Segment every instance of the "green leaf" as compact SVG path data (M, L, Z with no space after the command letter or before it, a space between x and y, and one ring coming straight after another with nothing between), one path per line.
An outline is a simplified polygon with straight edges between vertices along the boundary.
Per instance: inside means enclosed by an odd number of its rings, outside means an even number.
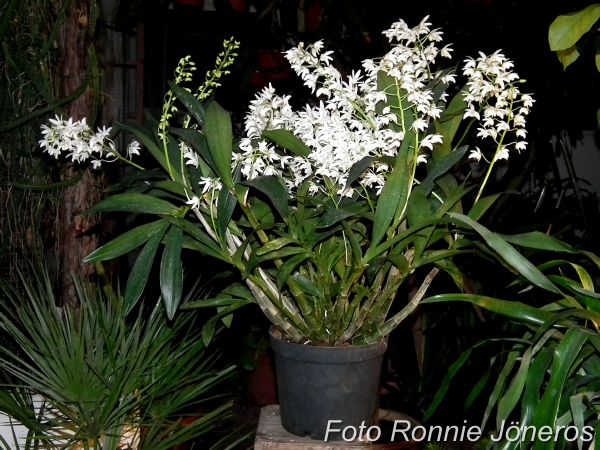
M94 251L83 259L83 263L89 263L113 259L130 252L143 244L156 234L164 230L167 222L163 219L136 227L126 232L99 248Z
M482 421L482 428L484 428L490 415L491 411L498 400L504 388L507 378L511 371L515 363L518 356L518 351L511 351L508 355L507 360L499 374L487 404ZM500 429L500 424L498 420L496 426Z
M464 99L465 90L461 89L451 100L441 117L434 122L435 128L437 133L442 135L443 139L442 144L435 145L433 151L434 161L444 157L452 152L454 138L459 127L463 120L463 115L466 108L466 103Z
M217 317L213 317L207 321L204 325L201 332L203 345L206 347L210 344L214 335L215 329L217 322Z
M129 193L127 194L120 194L112 195L90 209L88 212L93 213L111 211L119 211L137 213L142 213L164 215L168 215L173 214L178 211L178 207L165 200L144 194Z
M492 195L480 198L472 207L468 214L471 219L478 221L493 204L503 193L492 194Z
M386 182L379 197L376 208L372 235L371 246L377 245L385 235L393 221L397 213L401 213L407 200L413 181L412 173L413 151L411 148L410 137L406 137L404 143L408 143L407 148L400 152L396 164Z
M306 293L315 297L321 298L323 295L323 293L315 283L305 276L299 273L300 272L295 272L292 277L298 284L302 290Z
M372 164L375 159L374 157L366 156L361 159L354 164L351 168L347 179L345 187L347 188L367 170Z
M419 257L414 260L412 267L415 269L419 267L433 263L437 263L443 260L451 260L452 257L461 254L470 253L470 250L450 249L445 249L443 250L434 250L426 251Z
M195 117L199 124L204 124L206 115L204 107L200 101L190 92L186 89L169 80L168 84L171 91L175 96L186 108Z
M530 425L534 413L539 406L539 402L541 397L541 388L546 377L546 372L549 367L552 360L553 352L551 346L546 346L539 351L530 367L521 403L521 411L522 425Z
M568 374L573 370L573 363L577 360L583 346L588 339L590 335L587 331L577 328L570 328L555 350L551 368L551 376L534 416L532 422L539 430L541 426L547 425L554 426L558 417L559 406L565 387L568 382ZM533 449L545 449L552 450L554 445L553 441L544 443L540 442Z
M567 49L575 45L580 38L589 31L600 18L600 3L594 3L579 11L556 17L549 28L548 39L550 49L554 51Z
M300 139L293 134L290 130L282 129L263 130L262 136L267 139L299 156L306 157L311 153L311 149Z
M273 176L263 176L250 180L246 180L241 183L256 189L266 195L283 219L287 221L289 214L288 200L289 194L287 188L279 177Z
M498 403L497 416L497 421L501 422L507 420L521 398L527 379L532 357L532 348L529 347L522 356L519 368L513 378L508 388L504 394L500 399Z
M25 183L14 181L0 181L0 187L10 187L22 190L35 191L39 191L41 192L53 190L60 190L72 186L76 185L83 178L83 173L70 179L63 181L54 183L40 184L35 184Z
M226 188L222 188L219 192L217 207L217 224L219 235L224 245L226 246L226 232L237 203L236 197Z
M245 265L245 269L243 275L246 276L264 261L287 258L287 257L299 254L305 254L305 248L294 246L296 247L286 247L278 250L274 250L259 256L255 253L252 254L249 260Z
M426 422L437 409L445 397L452 380L468 360L470 358L473 348L471 348L462 354L448 369L447 373L438 390L435 394L431 403L424 414L424 419Z
M253 303L252 301L245 299L226 297L217 297L213 298L209 298L198 300L186 302L181 305L181 309L194 309L220 307L233 305L241 303L245 305L248 304Z
M473 387L467 396L463 405L463 412L468 411L472 406L474 402L478 399L480 395L484 390L491 376L491 366ZM495 357L491 357L490 366L495 362Z
M183 197L187 196L186 195L186 187L180 183L176 181L168 180L164 180L153 183L155 188Z
M170 128L171 132L179 136L195 150L211 169L215 174L218 173L214 160L209 150L207 140L204 134L198 130L190 128Z
M455 221L471 228L481 235L488 245L500 255L502 259L533 284L556 294L561 294L560 290L529 261L499 235L492 232L477 222L465 215L454 213L447 214Z
M427 176L420 184L419 187L426 196L433 190L435 180L446 173L459 161L463 158L468 148L469 147L465 145L445 155L438 161L434 161L429 169Z
M580 55L580 53L576 45L564 50L556 50L556 54L564 70L578 59Z
M162 255L160 270L160 287L163 301L169 320L172 320L181 300L183 285L183 277L181 257L181 253L183 242L183 232L179 227L171 226L166 236L165 248Z
M256 256L261 256L270 252L281 249L289 244L297 244L297 241L295 239L287 237L283 237L281 238L277 238L269 241L256 251Z
M356 216L365 211L364 205L362 202L352 201L354 202L341 205L336 208L326 207L325 211L319 219L317 224L317 228L327 228L332 226L349 217Z
M311 256L306 253L301 253L303 254L298 254L286 260L282 266L278 268L276 276L277 285L278 289L281 289L283 285L287 282L292 272L303 262Z
M425 193L419 188L417 188L411 193L407 208L407 219L409 228L417 228L430 221L433 216L432 207ZM415 257L420 257L427 244L429 237L429 229L425 229L414 239Z
M554 319L554 315L550 312L515 301L509 301L486 296L471 294L440 294L425 299L420 303L424 304L437 303L456 301L469 302L492 312L503 315L509 318L522 323L539 326Z
M435 261L435 265L449 275L452 279L457 287L462 291L464 290L464 280L463 275L461 271L457 265L450 259L443 259Z
M212 101L206 109L206 119L204 124L204 128L209 150L215 165L215 168L221 180L226 187L232 189L234 184L231 171L233 138L232 131L231 118L228 112L217 103Z
M511 235L498 234L508 242L523 247L558 252L577 253L577 251L565 243L551 236L545 234L537 231Z
M161 226L154 235L152 235L136 259L129 276L125 289L123 299L123 307L126 315L131 311L139 300L147 283L148 277L154 261L157 250L169 225L167 221L161 221Z

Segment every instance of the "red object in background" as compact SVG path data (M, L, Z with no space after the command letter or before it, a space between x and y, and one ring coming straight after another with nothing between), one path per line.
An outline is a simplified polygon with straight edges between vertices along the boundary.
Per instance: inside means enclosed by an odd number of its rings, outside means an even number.
M188 6L200 9L204 9L204 0L175 0L175 5L184 6Z
M277 387L273 360L269 354L265 352L260 352L256 360L256 368L251 374L248 383L248 400L257 405L264 406L277 403Z
M250 4L249 0L229 0L229 3L233 10L238 13L243 14L247 13L249 12Z
M321 23L322 15L322 7L321 0L308 0L305 5L305 13L304 11L305 19L305 32L313 33L317 31Z
M257 58L257 68L250 80L251 85L261 88L265 86L269 83L288 79L290 75L290 67L282 52L278 50L259 50Z

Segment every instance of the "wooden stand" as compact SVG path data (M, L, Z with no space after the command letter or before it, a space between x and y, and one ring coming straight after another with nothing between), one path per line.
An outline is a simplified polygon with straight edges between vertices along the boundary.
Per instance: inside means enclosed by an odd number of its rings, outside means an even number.
M314 440L308 437L299 437L288 432L282 427L280 417L278 405L269 405L262 408L261 412L255 441L254 450L358 450L362 449L367 450L375 450L414 449L419 447L411 442L403 442L388 444L372 444L361 442L352 443L346 442L326 442L318 440Z

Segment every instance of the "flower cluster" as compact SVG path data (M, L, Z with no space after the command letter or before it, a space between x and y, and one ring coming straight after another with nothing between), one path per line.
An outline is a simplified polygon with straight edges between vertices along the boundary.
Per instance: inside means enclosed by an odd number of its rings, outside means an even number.
M87 123L85 118L75 122L72 117L66 120L58 115L49 120L49 125L41 125L42 138L39 142L40 148L56 159L64 156L74 162L81 163L90 161L92 168L97 169L101 167L102 162L112 162L120 160L129 164L143 171L143 168L130 160L136 155L140 154L141 144L136 140L131 140L126 149L126 158L120 154L110 136L111 128L103 127L94 132Z
M80 163L90 160L93 168L99 168L103 161L113 161L117 158L117 154L114 143L110 137L111 128L101 127L95 133L88 125L85 118L75 122L72 118L65 120L58 115L49 120L49 125L42 125L42 138L39 142L40 147L50 155L57 159L63 154L72 161ZM135 145L130 152L134 153L139 147L139 143L136 149Z
M504 56L499 50L488 56L481 52L476 59L472 58L467 59L462 73L468 77L467 88L464 98L468 106L464 114L465 118L472 117L479 121L478 136L483 139L491 139L495 150L491 161L487 159L478 147L470 153L470 158L479 161L482 157L489 162L493 162L503 159L508 159L511 150L520 151L526 149L526 118L534 101L530 95L521 93L516 84L520 82L519 76L512 71L513 63ZM509 138L511 134L515 135L513 139Z
M432 123L441 117L447 106L447 88L457 82L453 70L437 70L438 59L452 57L450 45L441 46L442 34L438 29L432 29L427 16L416 27L410 28L400 19L383 33L392 47L382 58L364 60L361 69L345 77L333 66L332 52L324 50L321 40L308 47L302 44L286 52L286 57L295 71L319 101L296 111L291 108L289 96L279 96L271 86L266 87L251 104L245 122L246 135L240 142L240 153L234 157L234 165L240 164L242 176L249 179L264 175L277 175L283 178L291 192L304 182L308 182L313 193L319 191L329 195L352 195L355 190L346 185L352 167L366 157L372 158L371 166L358 178L359 186L380 192L391 169L389 158L395 157L409 134L412 138L404 150L414 152L413 174L418 163L425 162L434 146L443 142L443 136L435 132ZM466 111L464 117L480 121L478 137L495 139L497 158L507 157L508 148L525 149L525 117L532 102L531 97L520 93L515 85L520 78L510 70L513 64L496 51L492 56L466 60L463 73L467 78ZM291 153L264 138L263 132L275 129L288 129L310 149L310 154L303 156ZM513 132L518 141L510 141L507 132Z

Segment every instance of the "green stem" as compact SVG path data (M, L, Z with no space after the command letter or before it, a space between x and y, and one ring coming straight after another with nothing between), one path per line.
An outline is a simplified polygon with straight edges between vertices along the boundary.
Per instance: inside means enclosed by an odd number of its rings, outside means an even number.
M480 198L487 183L492 171L497 159L496 157L500 150L502 146L503 141L506 135L507 131L504 131L497 146L493 157L491 162L488 167L483 181L478 191L474 204L476 204Z
M118 160L122 161L134 167L139 170L143 171L147 170L145 168L124 157L120 154L120 153L116 152L111 153L116 156Z

